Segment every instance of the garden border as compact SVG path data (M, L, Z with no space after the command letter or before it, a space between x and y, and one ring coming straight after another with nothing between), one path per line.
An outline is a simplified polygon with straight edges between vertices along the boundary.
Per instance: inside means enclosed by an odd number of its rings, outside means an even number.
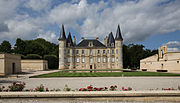
M94 98L111 97L180 97L180 91L75 91L77 92L72 91L68 92L61 91L59 92L0 92L0 98Z

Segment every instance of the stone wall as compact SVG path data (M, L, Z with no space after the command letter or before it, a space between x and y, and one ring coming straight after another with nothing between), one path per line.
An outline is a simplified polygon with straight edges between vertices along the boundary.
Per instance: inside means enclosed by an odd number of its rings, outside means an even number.
M47 70L48 68L48 64L47 60L21 60L21 65L23 70Z

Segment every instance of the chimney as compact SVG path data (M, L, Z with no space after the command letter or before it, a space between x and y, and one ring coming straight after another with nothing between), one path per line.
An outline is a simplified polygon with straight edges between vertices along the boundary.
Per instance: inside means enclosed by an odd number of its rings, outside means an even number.
M76 39L74 35L73 38L73 44L76 45Z
M107 35L104 39L104 45L107 46L107 42L108 38Z
M98 36L97 38L96 36L96 40L99 40Z
M83 38L82 36L81 40L85 40L84 36Z

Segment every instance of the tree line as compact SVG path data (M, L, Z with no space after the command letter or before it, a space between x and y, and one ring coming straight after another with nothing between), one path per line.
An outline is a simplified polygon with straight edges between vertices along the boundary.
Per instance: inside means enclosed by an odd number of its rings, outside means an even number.
M45 40L46 39L38 38L34 40L22 40L21 38L17 38L14 46L13 48L9 42L9 41L4 40L0 45L0 52L18 54L20 54L22 59L43 59L48 60L48 63L49 69L54 69L58 68L58 61L59 56L58 49L59 51L58 45ZM134 44L125 45L124 43L123 48L123 67L126 68L135 69L139 69L140 65L140 60L147 57L157 54L157 50L143 49L146 48L142 45Z

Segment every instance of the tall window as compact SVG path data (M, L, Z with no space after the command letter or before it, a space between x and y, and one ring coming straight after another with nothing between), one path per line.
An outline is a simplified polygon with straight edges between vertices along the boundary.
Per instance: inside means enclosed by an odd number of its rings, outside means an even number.
M112 50L112 54L114 54L114 50Z
M108 62L110 62L110 58L108 56Z
M118 54L118 49L116 49L116 54Z
M98 57L97 60L98 63L100 63L100 57Z
M118 62L118 57L116 57L116 61Z
M100 54L100 50L99 49L97 53Z
M107 50L107 53L109 53L109 50Z
M106 62L106 58L104 56L103 61L104 62Z
M76 60L76 62L79 62L79 56Z
M76 54L79 54L79 50L76 50Z
M94 62L93 61L93 58L90 58L90 63Z
M67 62L68 60L68 64L70 62L70 58L68 56Z
M90 49L90 55L92 55L92 49Z
M70 50L68 48L67 53L68 54L70 54Z
M85 58L83 56L82 58L82 63L86 62L85 61Z
M105 54L105 50L103 50L103 54Z
M84 50L82 50L82 54L84 54Z
M112 62L114 62L114 57L112 57Z

